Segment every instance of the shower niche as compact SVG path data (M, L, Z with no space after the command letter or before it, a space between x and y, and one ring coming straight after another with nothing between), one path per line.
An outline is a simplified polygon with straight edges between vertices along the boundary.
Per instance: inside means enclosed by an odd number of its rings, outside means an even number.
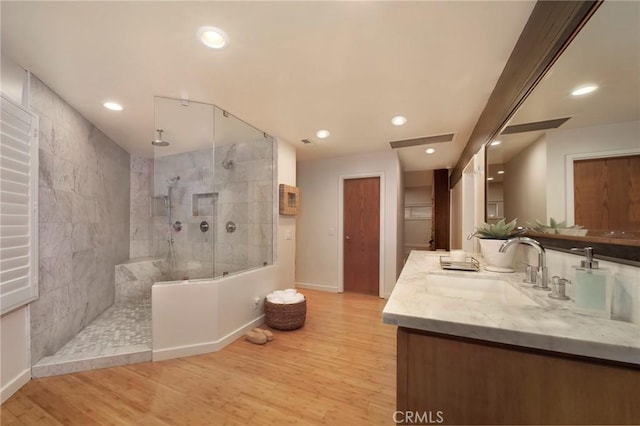
M166 260L163 275L172 280L220 277L273 263L274 221L274 204L277 195L274 177L274 142L272 137L211 104L160 97L155 97L155 129L162 129L162 146L154 145L152 203L152 256L159 260ZM234 233L228 233L225 227L229 221L237 225ZM181 222L181 231L175 231L175 222Z
M214 207L217 194L211 192L209 193L194 193L192 196L192 217L207 216L213 216Z

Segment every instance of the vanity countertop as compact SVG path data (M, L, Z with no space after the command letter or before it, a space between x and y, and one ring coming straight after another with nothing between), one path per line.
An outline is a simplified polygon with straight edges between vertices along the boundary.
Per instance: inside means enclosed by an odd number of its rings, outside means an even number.
M522 282L523 273L497 273L482 269L478 272L444 271L440 268L439 257L449 254L440 252L412 251L404 267L393 291L383 311L383 322L407 328L487 341L640 365L640 327L630 323L581 315L570 310L570 302L557 301L547 297L548 293L532 289L530 285ZM438 296L427 292L426 278L432 273L452 275L462 277L466 276L504 279L539 302L543 306L517 306Z

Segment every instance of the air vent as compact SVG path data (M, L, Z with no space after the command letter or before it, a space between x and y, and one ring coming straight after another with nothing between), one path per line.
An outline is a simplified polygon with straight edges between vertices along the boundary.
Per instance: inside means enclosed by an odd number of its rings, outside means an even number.
M451 134L447 134L431 136L420 138L411 139L395 141L390 142L391 148L395 149L400 148L430 144L445 142L449 142L453 140L454 135L452 132Z
M562 118L521 124L508 126L500 133L504 135L520 133L543 130L554 129L559 127L571 118L571 117Z
M305 144L311 144L312 142L310 140L306 139L302 139L301 142Z

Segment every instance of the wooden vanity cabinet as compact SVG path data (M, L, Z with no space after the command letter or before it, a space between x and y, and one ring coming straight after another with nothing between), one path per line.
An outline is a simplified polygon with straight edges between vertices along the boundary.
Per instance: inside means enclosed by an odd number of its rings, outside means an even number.
M399 421L409 412L407 424L418 424L417 419L443 420L442 424L640 424L640 370L637 366L609 363L604 361L439 334L398 327L397 340L397 408Z

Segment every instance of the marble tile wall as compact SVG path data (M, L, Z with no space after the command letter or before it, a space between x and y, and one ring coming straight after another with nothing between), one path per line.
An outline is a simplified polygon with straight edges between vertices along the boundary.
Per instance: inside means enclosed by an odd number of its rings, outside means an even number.
M153 159L131 156L130 163L130 247L130 257L133 258L153 256L154 252L153 223L151 209L152 205L153 183Z
M39 298L31 304L31 356L33 365L44 356L51 355L112 304L114 300L115 265L129 259L129 154L117 145L37 78L32 75L29 96L30 104L39 119Z
M219 196L217 204L218 218L216 225L216 246L215 269L217 275L227 272L231 273L273 263L273 219L274 185L273 141L269 138L261 138L256 140L246 141L228 145L217 146L215 156L217 161L214 173L214 189ZM227 232L225 226L230 219L238 226L234 233ZM222 161L233 160L233 166L229 169L222 167Z
M153 195L151 199L153 219L153 256L166 258L168 254L168 239L173 237L177 263L172 279L179 279L184 276L191 278L202 278L221 275L225 272L231 273L273 262L273 218L274 184L273 142L270 137L257 140L218 146L213 150L204 150L156 158L153 163ZM168 180L177 176L181 178L171 191L172 203L172 221L182 221L183 229L178 232L170 232L163 196L168 196ZM236 225L236 231L232 233L227 232L226 223L232 220ZM209 231L202 233L199 225L203 220L209 223ZM233 166L224 169L221 162L233 160Z
M173 238L176 264L168 275L169 279L180 279L184 277L195 278L205 278L214 276L213 268L214 248L214 225L216 218L215 200L217 196L213 190L213 148L168 156L156 157L154 161L152 210L153 220L154 256L167 259L168 255L168 239ZM182 229L178 231L172 230L168 220L166 204L163 197L169 197L169 185L167 181L179 176L180 179L171 188L171 223L182 222ZM201 232L199 224L205 220L210 226L208 232Z

